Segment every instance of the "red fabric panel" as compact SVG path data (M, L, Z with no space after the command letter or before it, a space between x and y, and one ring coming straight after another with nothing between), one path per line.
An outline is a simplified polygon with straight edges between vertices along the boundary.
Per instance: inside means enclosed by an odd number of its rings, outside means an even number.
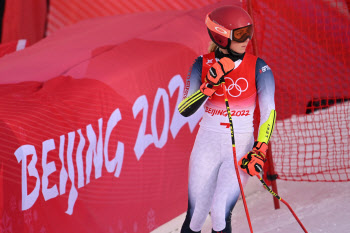
M47 15L47 7L46 0L13 0L5 2L5 10L3 20L2 43L5 43L19 40L20 39L28 39L28 45L31 45L36 42L43 38L45 33L45 23Z
M6 85L0 87L2 95L0 101L2 122L1 127L2 142L0 147L1 153L0 160L3 176L4 213L1 214L12 224L12 232L39 232L44 229L49 232L88 232L92 230L100 232L108 232L111 228L115 231L147 232L184 211L187 204L186 186L188 160L196 130L191 135L186 124L174 139L168 127L179 122L174 117L177 94L170 98L167 85L162 85L164 79L156 86L138 90L129 86L129 92L140 96L145 94L146 103L139 105L141 112L134 118L132 109L135 104L135 97L124 98L111 88L99 81L91 79L73 79L64 75L50 80L44 83L34 82ZM97 160L102 162L101 175L95 179L95 159L90 160L92 165L91 174L86 171L89 163L87 157L90 140L88 130L89 124L96 135L97 143L101 137L102 148L96 147L97 152L101 151L102 158ZM14 154L20 146L32 145L35 150L37 158L34 169L27 166L27 183L23 179L23 160L19 163ZM160 135L165 130L167 138L162 146L155 142L147 146L139 159L135 155L136 142L142 142L143 138L139 133L143 119L146 123L145 134L151 137L164 138ZM28 185L28 195L38 189L39 194L34 200L34 205L23 212L21 190L24 183ZM47 178L48 182L47 187L56 191L55 195L45 201L49 192L44 190L44 164L52 163L56 167ZM166 101L161 100L158 108L153 107L157 87L164 88L166 98L170 99L170 103ZM106 142L107 128L115 112L120 112L121 118L112 130L108 141ZM114 166L112 172L106 169L106 147L109 160L118 157L118 164ZM55 147L47 153L47 162L43 161L44 144L50 139ZM152 132L153 119L158 132L158 137ZM78 162L79 146L84 145L81 151L82 161ZM34 155L27 155L27 164L34 161ZM30 171L38 171L39 179L30 175ZM122 147L119 142L123 143L124 151L119 156L115 155ZM60 180L62 169L66 171L66 179ZM171 117L165 125L164 112ZM74 195L73 185L77 191L76 199L70 197ZM66 138L63 147L61 147L61 137ZM149 115L143 115L143 110L148 110ZM114 173L121 168L118 176ZM102 126L100 135L99 120ZM60 186L66 185L62 192ZM69 214L69 202L72 207ZM152 109L159 109L153 114ZM72 163L68 162L71 155ZM82 171L77 167L81 164ZM62 153L64 163L60 158ZM80 180L83 181L78 189ZM86 181L90 176L90 183ZM71 178L72 173L75 177Z
M20 41L16 41L5 43L0 44L0 57L2 57L6 55L14 52L17 51L24 49L26 46L27 41L25 40L18 40Z
M82 21L79 23L63 29L53 35L46 38L39 44L34 47L29 47L22 51L20 56L6 56L1 60L0 77L11 77L11 79L0 79L0 83L6 83L28 81L45 81L49 78L58 76L63 73L76 78L88 77L97 79L109 83L116 80L114 78L115 73L106 72L102 69L97 68L92 70L87 69L87 62L94 58L91 51L94 51L94 56L102 55L112 49L116 50L118 57L115 53L113 60L104 61L101 65L110 67L114 72L127 69L127 67L135 67L140 63L135 63L133 59L145 60L149 61L161 59L147 54L147 59L139 56L135 46L131 46L132 53L124 49L124 43L136 38L148 41L170 42L179 44L192 49L195 54L199 55L207 52L208 43L210 39L206 30L204 22L206 14L217 6L227 4L232 1L225 0L218 4L211 5L197 10L189 11L178 11L143 13L126 15L117 15L113 17L103 17L92 20ZM162 52L163 56L167 56L168 47ZM193 63L190 60L187 69ZM19 70L17 66L26 66Z
M205 14L215 5L204 9L188 12L148 13L101 18L84 22L68 27L24 50L1 58L0 63L0 87L0 139L0 161L4 209L0 213L0 218L5 219L13 232L148 232L184 212L187 206L188 161L198 127L197 123L201 117L200 113L192 118L181 118L176 108L181 98L188 70L195 58L207 49L209 39L204 22ZM89 151L96 151L101 157L89 157ZM118 157L118 163L114 165L107 161ZM94 134L97 145L90 148ZM101 163L101 175L97 172Z
M221 1L217 0L193 0L189 1L185 0L163 0L159 1L147 0L50 0L50 8L48 26L48 34L50 34L61 28L78 22L82 20L104 16L118 15L145 12L154 12L176 10L188 10L200 8L213 3ZM235 3L232 0L230 4Z

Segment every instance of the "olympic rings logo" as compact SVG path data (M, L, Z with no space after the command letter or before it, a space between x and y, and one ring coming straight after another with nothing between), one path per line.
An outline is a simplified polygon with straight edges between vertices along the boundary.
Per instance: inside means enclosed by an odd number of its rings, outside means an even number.
M225 83L229 84L226 88L228 93L231 97L239 97L243 92L247 91L248 87L248 82L245 78L241 77L236 80L236 82L235 82L229 77L225 77ZM225 94L223 93L218 93L219 90L215 92L215 95L219 96L223 96ZM230 84L228 83L232 83Z

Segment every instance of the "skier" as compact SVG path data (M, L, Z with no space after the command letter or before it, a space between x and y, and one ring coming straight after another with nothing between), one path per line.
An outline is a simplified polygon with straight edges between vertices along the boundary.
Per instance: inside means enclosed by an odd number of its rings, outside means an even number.
M186 217L180 233L200 232L209 212L211 212L212 226L214 232L231 233L231 214L240 194L240 190L235 170L233 158L229 124L221 82L225 80L228 93L228 99L231 110L236 143L236 150L242 184L246 184L248 177L256 175L262 170L266 157L267 146L273 130L276 116L274 98L275 85L273 75L270 68L262 59L250 54L245 53L247 46L253 35L253 23L249 14L240 7L230 6L225 6L216 9L208 14L205 20L211 40L209 48L209 53L197 58L191 68L187 81L184 99L178 106L179 112L186 117L191 115L203 106L205 110L190 158L189 169L188 198L188 208ZM253 115L256 103L256 97L258 97L261 116L258 137L254 143Z

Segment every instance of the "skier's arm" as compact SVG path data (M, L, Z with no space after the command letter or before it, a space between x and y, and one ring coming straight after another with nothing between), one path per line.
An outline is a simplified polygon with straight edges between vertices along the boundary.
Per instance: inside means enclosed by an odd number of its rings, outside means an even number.
M207 100L209 96L204 95L199 89L198 91L193 94L185 99L179 104L178 109L181 115L185 116L186 117L190 116L196 112Z
M200 87L202 83L201 81L202 69L202 63L203 59L202 56L201 56L196 59L194 63L190 69L186 82L185 88L184 95L182 102L179 104L178 109L181 115L187 117L193 114L205 103L208 98L209 97L205 95L200 91Z
M274 128L276 117L275 104L274 97L275 87L274 78L272 73L270 69L262 59L258 58L256 66L256 84L259 102L260 112L261 117L260 120L260 124L257 141L254 144L253 149L240 159L238 163L242 170L252 176L257 175L262 171L264 164L266 160L266 154L268 147L267 145L269 141Z
M262 59L258 58L256 68L256 83L259 103L260 111L260 123L258 137L257 141L263 143L268 144L269 141L274 128L276 118L275 103L274 99L275 87L274 77L270 68Z
M225 57L221 59L217 62L213 64L206 75L205 81L201 84L202 66L202 57L198 57L191 70L189 77L187 81L186 86L189 90L185 90L185 96L187 92L188 96L179 104L178 109L181 114L186 117L191 115L197 111L207 100L209 96L210 97L214 94L216 90L220 88L223 77L233 70L236 64L229 58ZM193 93L194 89L196 91Z

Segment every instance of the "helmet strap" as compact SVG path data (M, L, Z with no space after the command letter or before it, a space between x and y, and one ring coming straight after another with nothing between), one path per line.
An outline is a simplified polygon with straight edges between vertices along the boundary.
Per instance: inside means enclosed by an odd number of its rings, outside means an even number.
M240 59L241 60L243 60L245 53L241 54L240 54L233 52L238 55L235 55L230 52L228 54L224 54L223 52L218 49L215 52L215 57L219 58L220 59L224 57L228 57L234 61L236 61Z
M239 57L243 55L245 53L242 54L238 53L233 50L229 48L228 50L227 48L228 53L233 57Z

